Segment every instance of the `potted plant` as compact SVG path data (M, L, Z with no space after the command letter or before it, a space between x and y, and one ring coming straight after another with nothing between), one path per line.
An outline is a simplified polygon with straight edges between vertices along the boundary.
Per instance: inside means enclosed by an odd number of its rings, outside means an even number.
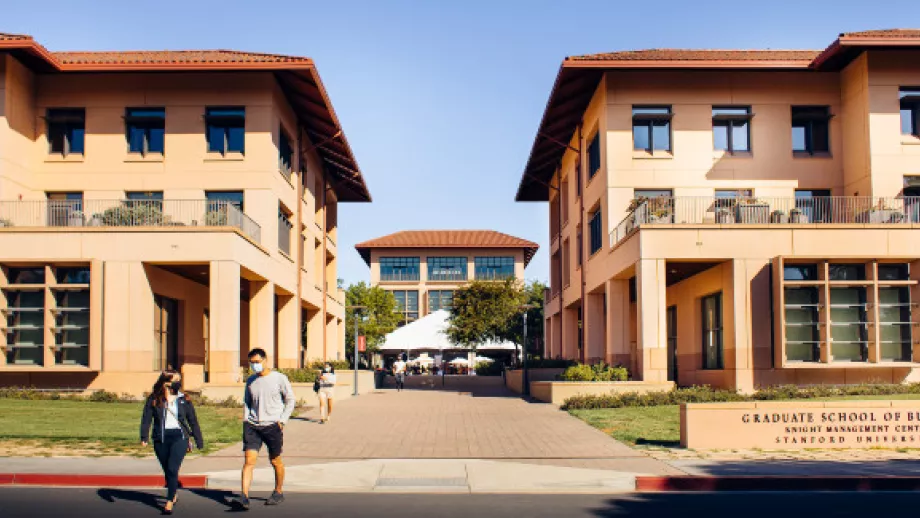
M735 223L735 219L734 215L731 210L725 207L721 207L716 210L715 215L715 220L717 224L731 224Z
M757 223L767 223L769 220L769 205L766 203L751 197L740 197L735 200L735 217L737 222L750 224Z
M801 209L797 208L791 209L789 214L790 218L790 223L797 224L805 224L809 223L807 214L804 213Z
M88 226L95 227L99 227L103 225L103 218L101 214L96 213L89 219Z
M79 227L84 225L84 215L82 211L77 210L73 210L68 213L67 222L67 226L74 227Z
M869 211L868 218L868 223L899 223L905 221L906 218L904 213L896 208L892 207L886 199L882 199Z
M784 224L788 222L788 219L784 211L779 210L774 210L770 216L770 222L776 224Z
M14 226L11 220L7 219L0 218L0 227L12 227Z

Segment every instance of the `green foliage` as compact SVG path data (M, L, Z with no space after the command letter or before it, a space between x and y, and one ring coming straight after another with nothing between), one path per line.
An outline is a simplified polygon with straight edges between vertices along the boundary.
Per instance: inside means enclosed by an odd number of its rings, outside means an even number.
M610 366L600 362L599 364L591 365L580 364L568 367L559 378L564 381L601 381L605 382L612 381L626 381L628 378L628 371L625 367L619 366Z
M384 340L385 336L397 328L400 316L398 309L398 304L393 293L378 287L371 287L363 282L349 286L346 291L346 306L366 306L358 311L358 324L359 334L366 337L367 352L376 352ZM355 309L346 308L346 353L348 358L354 358L354 349Z
M530 355L541 352L541 346L544 333L544 302L546 285L539 281L531 281L522 287L522 293L523 305L532 306L527 310L527 343L524 348ZM506 339L517 344L523 344L523 320L524 310L519 308L509 321Z
M115 206L107 209L100 214L95 215L101 222L105 226L162 226L166 220L159 205L148 203L126 203L126 204Z
M513 320L521 315L520 307L527 299L519 281L511 278L500 281L473 281L454 292L447 334L451 342L473 349L479 344L490 340L501 341L512 339Z
M287 376L292 383L313 383L317 377L319 369L305 368L301 369L279 369L278 371Z
M481 362L476 364L475 371L477 376L501 376L504 369L504 365L499 362Z
M779 386L763 388L750 395L744 395L732 390L714 389L708 386L697 386L675 389L667 392L633 393L612 394L599 396L577 396L567 399L562 408L566 410L577 409L587 409L645 407L691 403L761 401L770 400L789 400L862 396L891 396L909 394L920 394L920 382L909 384L874 384L833 386L823 385L805 387L789 386Z

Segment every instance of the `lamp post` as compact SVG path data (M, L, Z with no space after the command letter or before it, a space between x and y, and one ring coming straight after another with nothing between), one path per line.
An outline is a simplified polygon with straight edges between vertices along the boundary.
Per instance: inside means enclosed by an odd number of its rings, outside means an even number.
M358 377L359 359L358 355L359 349L358 343L359 329L358 321L359 317L358 311L366 308L366 306L360 305L355 305L346 307L353 310L353 316L355 324L354 327L354 380L353 395L358 397Z
M528 316L529 310L535 307L535 306L529 304L520 306L523 310L522 317L523 322L522 357L522 396L529 396L530 392L527 355L527 332Z

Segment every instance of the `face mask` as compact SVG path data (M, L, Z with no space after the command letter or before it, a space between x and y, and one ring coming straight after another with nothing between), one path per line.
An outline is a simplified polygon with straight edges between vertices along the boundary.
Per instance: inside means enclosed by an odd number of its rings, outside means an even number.
M260 363L250 363L250 368L253 372L257 373L261 373L263 370L263 365Z
M178 393L181 387L181 381L175 381L171 383L169 387L170 391L174 394Z
M328 367L325 367L324 371L327 373L331 372L331 368L327 366Z

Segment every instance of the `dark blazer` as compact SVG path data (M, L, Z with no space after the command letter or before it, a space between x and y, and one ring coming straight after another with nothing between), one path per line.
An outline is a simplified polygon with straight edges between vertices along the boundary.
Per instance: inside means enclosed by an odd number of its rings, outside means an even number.
M152 437L154 442L162 442L165 425L167 410L165 406L161 408L155 406L152 397L148 397L144 405L140 430L140 437L142 442L149 442L151 423L153 427ZM197 449L202 449L204 445L202 434L193 405L181 392L178 397L178 418L183 437L188 440L186 429L192 432Z

